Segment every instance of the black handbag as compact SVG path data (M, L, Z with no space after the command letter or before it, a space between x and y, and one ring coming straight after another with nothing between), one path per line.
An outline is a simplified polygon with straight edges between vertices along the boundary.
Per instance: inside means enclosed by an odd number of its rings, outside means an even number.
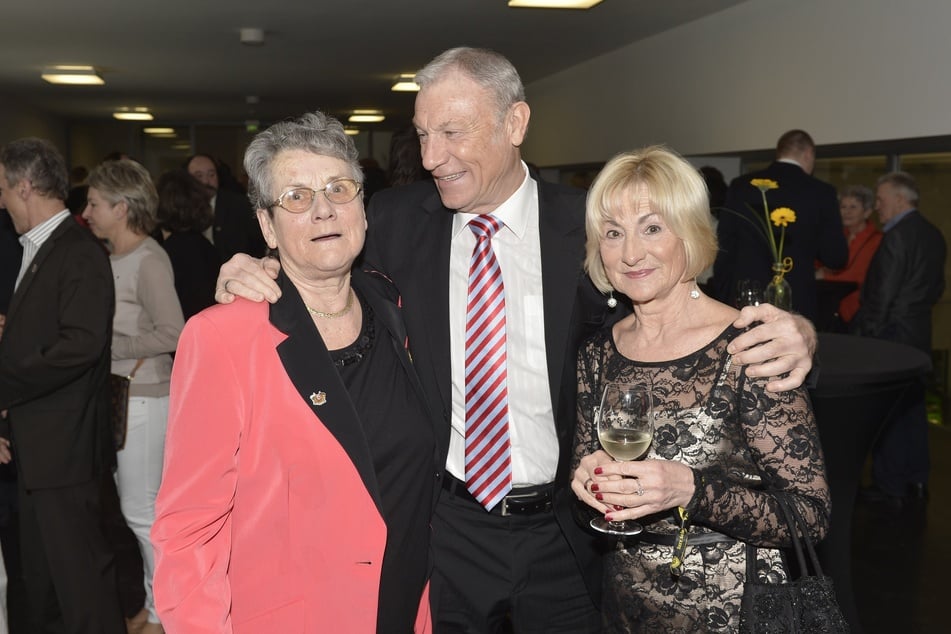
M114 444L117 451L123 449L126 439L128 424L128 407L131 383L137 371L145 359L138 359L131 373L127 376L110 374L111 418L111 427L113 434Z
M844 633L850 630L836 601L832 580L823 574L805 523L797 507L782 494L776 495L782 515L788 525L801 576L797 579L778 583L770 583L760 580L756 572L756 547L747 544L747 571L740 613L740 630L741 634L818 633ZM815 575L810 575L803 549L804 544Z

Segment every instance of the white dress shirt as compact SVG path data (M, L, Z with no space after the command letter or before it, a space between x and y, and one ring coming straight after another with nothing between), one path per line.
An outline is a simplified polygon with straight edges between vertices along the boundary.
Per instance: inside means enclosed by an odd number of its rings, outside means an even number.
M25 275L36 254L55 229L71 215L68 209L65 209L20 236L19 241L23 247L23 251L20 270L16 279L14 289L16 289Z
M502 273L506 308L507 379L513 486L520 487L553 482L557 468L559 450L550 392L545 345L538 198L537 186L523 163L525 178L519 189L491 214L505 224L491 240ZM452 397L451 432L447 469L459 480L465 481L465 337L469 266L476 239L467 225L474 215L460 212L454 215L450 260L450 285L449 289Z

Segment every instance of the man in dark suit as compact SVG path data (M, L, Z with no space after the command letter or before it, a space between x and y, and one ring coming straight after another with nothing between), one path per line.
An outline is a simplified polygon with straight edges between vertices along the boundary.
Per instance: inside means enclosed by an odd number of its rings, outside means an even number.
M265 244L256 217L246 196L232 189L220 185L218 161L206 154L195 154L186 161L186 170L207 188L214 212L214 223L205 234L215 247L219 255L221 261L226 261L237 253L247 253L258 257L265 253Z
M115 300L111 268L102 246L72 218L66 207L67 173L63 158L47 141L21 138L0 150L0 205L8 209L25 250L0 343L0 410L6 410L4 437L11 438L17 467L22 571L27 591L32 632L125 633L125 625L118 602L113 554L101 531L100 484L116 462L109 422L110 400L109 392L110 348Z
M576 356L580 339L616 317L582 270L585 243L583 191L534 179L519 156L530 113L519 76L507 59L490 51L462 48L444 52L420 72L414 123L421 142L423 163L433 180L379 193L371 200L365 261L390 275L401 292L410 345L427 397L446 422L436 438L444 488L432 520L435 570L431 589L435 632L502 632L508 619L515 632L599 632L599 539L581 528L571 516L575 500L567 485L576 416ZM480 216L497 220L503 225L490 240L504 279L508 427L512 489L499 502L482 504L471 490L465 462L469 381L465 377L468 276L476 238L468 225ZM775 389L799 385L809 365L801 322L765 305L742 316L746 326L754 317L770 323L734 342L739 352L755 341L773 340L736 357L740 363L775 359L763 374L776 375L796 366L791 382L773 383ZM223 266L216 299L229 302L234 291L253 299L276 300L275 289L259 265L244 258Z
M765 169L738 177L731 182L725 204L726 210L719 214L717 231L720 250L714 265L713 288L717 298L730 305L734 305L738 280L756 280L764 287L772 277L773 257L762 227L765 220L761 191L750 183L754 179L767 179L777 182L778 188L767 191L767 203L771 211L781 207L791 208L796 213L796 221L787 226L782 257L791 257L794 268L784 276L792 288L792 309L814 321L817 315L817 289L814 266L817 260L830 269L839 269L847 264L848 246L843 232L835 188L811 176L815 161L815 146L811 137L803 130L792 130L782 135L777 144L776 160ZM770 223L769 227L779 242L779 230Z
M946 242L940 231L917 211L919 192L914 178L904 172L893 172L879 178L876 193L876 208L883 227L884 237L871 262L860 296L860 307L851 325L853 333L888 340L913 346L931 356L932 308L944 291L945 279ZM925 497L929 468L929 460L925 395L925 386L922 382L908 389L896 413L888 422L877 440L873 455L873 475L878 492L892 501Z

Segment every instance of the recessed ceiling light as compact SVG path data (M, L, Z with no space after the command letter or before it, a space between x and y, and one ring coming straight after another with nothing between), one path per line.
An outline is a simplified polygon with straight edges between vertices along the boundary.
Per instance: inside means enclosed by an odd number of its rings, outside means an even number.
M354 136L359 134L360 130L359 129L354 127L346 126L344 129L345 134L349 136Z
M392 86L391 90L397 92L417 92L420 90L420 86L414 82L415 74L411 73L406 74L400 74L396 82Z
M82 85L102 85L105 83L94 67L90 66L70 65L58 65L44 68L41 76L45 81L55 84Z
M131 109L127 107L120 107L113 113L113 117L118 120L135 121L150 121L154 119L153 115L148 110L146 107L136 107Z
M175 134L175 129L170 127L146 127L142 129L144 133L152 135L160 135Z
M384 121L385 117L380 110L357 109L352 111L352 114L348 117L348 122L353 123L376 123Z
M533 8L560 9L588 9L598 4L603 0L509 0L508 7Z

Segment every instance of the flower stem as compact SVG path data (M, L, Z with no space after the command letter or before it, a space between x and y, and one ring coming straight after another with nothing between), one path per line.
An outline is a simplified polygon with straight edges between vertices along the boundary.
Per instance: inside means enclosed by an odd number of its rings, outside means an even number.
M765 218L765 224L767 236L772 252L774 261L778 261L779 254L773 233L769 213L769 209L766 198L766 193L765 189L760 189L763 202L763 207Z

